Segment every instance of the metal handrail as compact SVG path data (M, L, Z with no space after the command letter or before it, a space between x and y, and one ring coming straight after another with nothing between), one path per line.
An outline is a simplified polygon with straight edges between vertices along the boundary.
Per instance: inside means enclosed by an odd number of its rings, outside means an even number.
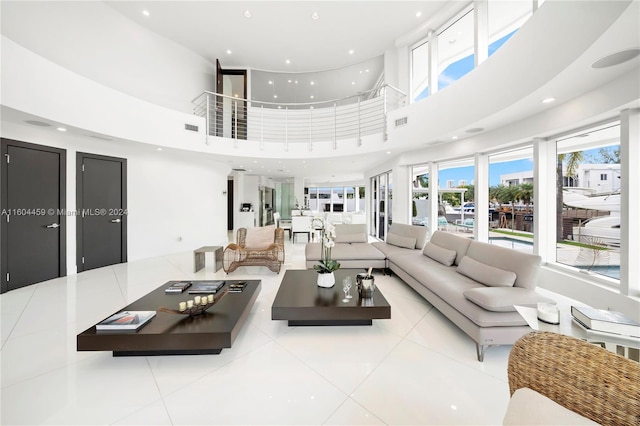
M329 100L299 103L282 103L251 100L205 91L192 100L194 114L205 118L206 124L207 144L210 136L214 136L234 139L235 146L238 146L238 140L258 140L262 150L265 142L282 143L286 152L290 143L307 143L311 151L315 142L332 142L333 149L337 149L337 140L355 139L360 146L362 136L379 133L383 135L383 140L387 141L387 113L404 105L406 101L406 94L392 86L386 84L379 87L345 97Z

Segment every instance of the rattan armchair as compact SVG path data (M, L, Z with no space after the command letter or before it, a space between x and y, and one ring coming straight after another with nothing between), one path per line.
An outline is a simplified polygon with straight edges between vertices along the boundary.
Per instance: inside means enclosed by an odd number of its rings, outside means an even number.
M237 232L237 243L231 243L225 249L223 255L223 268L226 273L234 272L239 266L265 266L274 272L279 273L280 269L285 257L284 244L284 230L281 228L275 228L272 242L267 243L262 247L246 247L247 236L247 232L254 232L255 228L239 228Z
M534 332L521 337L514 345L509 355L508 368L508 378L511 395L520 388L529 388L543 395L569 410L603 425L640 425L640 364L595 345L569 336L546 332Z

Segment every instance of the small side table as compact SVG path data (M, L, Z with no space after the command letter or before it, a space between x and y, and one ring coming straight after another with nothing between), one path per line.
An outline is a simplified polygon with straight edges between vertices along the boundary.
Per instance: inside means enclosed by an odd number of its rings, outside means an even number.
M540 331L546 331L571 336L592 343L598 344L605 348L607 343L617 346L615 352L632 360L639 361L638 352L640 349L640 338L609 333L605 333L588 330L573 321L570 311L570 306L560 306L560 324L555 325L542 322L537 317L537 308L532 306L527 306L515 305L516 310L533 330Z
M205 267L205 253L210 252L214 253L214 271L217 271L222 268L223 252L223 246L204 246L194 250L194 273Z

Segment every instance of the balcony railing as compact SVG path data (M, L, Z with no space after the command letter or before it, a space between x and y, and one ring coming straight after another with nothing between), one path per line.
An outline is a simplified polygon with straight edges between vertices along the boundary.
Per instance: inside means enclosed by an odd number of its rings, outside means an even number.
M206 118L207 143L210 143L211 136L242 140L260 141L261 147L265 142L283 144L284 151L288 150L290 144L306 143L311 151L315 142L332 142L335 150L339 140L355 139L359 145L365 135L382 134L385 141L387 137L387 113L404 105L406 101L406 94L388 84L384 86L341 99L308 103L279 103L255 101L228 96L205 91L192 101L194 105L194 114Z

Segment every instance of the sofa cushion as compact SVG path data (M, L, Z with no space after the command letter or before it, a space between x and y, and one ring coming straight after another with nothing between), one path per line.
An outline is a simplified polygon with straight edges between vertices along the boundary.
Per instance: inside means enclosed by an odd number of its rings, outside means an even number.
M465 256L471 243L471 239L460 237L454 234L442 231L435 231L431 237L430 242L444 248L456 251L456 258L453 264L458 265L464 255Z
M503 425L596 425L598 424L587 418L562 406L551 399L529 388L520 388L515 391L509 402L505 416L503 420Z
M271 226L259 227L253 227L247 228L245 240L245 248L252 249L261 249L265 248L274 243L275 233L275 225L269 225Z
M422 249L426 242L427 238L427 234L428 228L423 226L410 225L397 223L392 223L388 231L388 234L393 234L405 237L410 237L416 239L415 247L413 248Z
M335 245L332 249L331 258L340 262L348 260L385 260L385 255L369 243L341 243ZM319 261L321 257L321 243L308 243L305 247L305 257L307 261Z
M499 312L512 312L516 311L514 305L529 305L544 301L550 300L540 295L533 290L516 287L480 287L468 290L463 293L465 298L479 306L490 311Z
M337 243L367 243L367 237L366 233L358 234L360 233L355 233L351 234L337 234L334 240Z
M462 259L456 271L461 274L466 276L485 285L493 287L512 287L516 278L516 273L487 265L465 255Z
M425 246L423 250L423 254L436 261L446 266L451 266L455 260L456 256L456 251L447 249L439 246L433 243L429 242Z
M386 241L387 243L399 247L411 249L415 249L416 245L416 238L412 237L407 237L399 235L390 232L387 234Z
M472 241L467 252L467 256L487 265L514 272L516 276L514 286L531 289L535 289L540 268L541 260L540 256L482 242Z

